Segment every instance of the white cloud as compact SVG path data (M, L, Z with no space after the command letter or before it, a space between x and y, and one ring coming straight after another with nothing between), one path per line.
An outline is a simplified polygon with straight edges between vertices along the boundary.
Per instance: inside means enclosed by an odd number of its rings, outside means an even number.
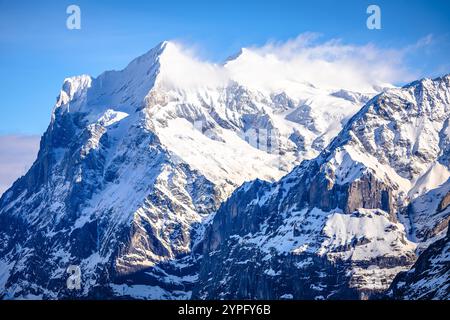
M39 147L40 136L10 135L4 135L0 137L0 195L10 187L14 181L26 173L26 172L31 166L36 157Z
M237 78L242 82L252 86L265 88L277 91L286 87L295 86L300 83L309 83L320 88L333 90L339 88L357 91L372 92L373 87L405 82L415 79L415 74L404 65L404 58L410 51L419 46L427 45L426 39L421 39L417 44L403 48L384 49L372 44L359 45L347 44L337 39L321 42L317 34L302 34L296 38L283 43L277 42L271 42L262 47L255 47L244 50L245 56L241 57L243 61L238 60L231 63Z
M432 41L432 35L419 39L416 43L400 48L381 48L371 43L361 45L347 44L338 39L320 41L320 36L313 33L300 34L297 38L282 42L270 42L261 47L251 47L243 49L240 55L229 61L224 65L207 62L196 57L194 51L178 43L172 44L161 59L163 73L161 77L165 84L183 88L203 86L220 86L230 80L235 80L242 84L260 90L275 92L283 90L294 93L301 91L306 86L311 84L317 87L330 90L343 89L370 93L375 92L374 87L408 82L415 79L418 75L407 67L404 62L406 56L412 52L429 45Z
M228 80L228 75L225 69L220 65L200 60L195 54L193 50L178 43L168 42L166 45L163 55L160 57L160 61L162 73L160 75L159 79L164 86L175 88L181 88L185 89L194 88L205 86L210 87L215 87L224 85Z

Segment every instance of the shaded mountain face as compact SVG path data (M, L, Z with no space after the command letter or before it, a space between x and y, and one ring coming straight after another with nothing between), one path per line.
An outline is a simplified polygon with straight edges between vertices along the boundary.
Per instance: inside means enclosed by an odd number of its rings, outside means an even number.
M446 300L450 299L450 229L448 229L448 222L450 218L450 180L449 180L441 186L415 199L408 207L408 212L417 226L422 227L417 229L416 234L424 240L419 246L420 255L415 263L410 270L398 274L392 283L387 294L387 298L402 299L437 299ZM435 239L437 235L444 233L447 227L446 236L434 242L427 239Z
M121 296L137 298L189 298L198 274L204 229L219 206L242 182L259 178L272 181L280 178L303 160L316 156L361 106L367 94L334 88L323 90L307 83L295 84L296 98L283 91L273 92L247 87L234 78L230 70L246 62L241 55L221 66L204 64L183 53L175 44L165 42L130 63L123 71L107 71L96 78L84 75L66 79L53 110L50 125L41 140L38 157L29 172L18 180L0 198L0 297L6 299L23 298L106 297ZM79 266L81 273L81 291L69 290L66 285L67 268L72 265Z
M400 273L393 281L388 292L388 298L403 299L427 299L448 300L450 297L450 229L448 229L447 234L444 238L437 241L430 245L419 257L415 264L409 271Z
M203 244L203 259L198 280L193 292L193 298L210 299L220 298L281 299L335 299L376 297L386 290L399 272L408 270L416 260L416 248L420 254L424 247L444 236L448 226L449 214L448 208L450 76L415 82L400 89L392 89L373 98L349 121L333 141L314 160L306 160L278 182L271 183L258 180L241 186L220 208L205 233ZM442 250L441 275L445 280L447 263L442 240L435 251ZM449 297L448 287L443 286L439 297ZM430 260L430 253L426 251L418 262ZM405 297L414 297L415 293L407 293Z

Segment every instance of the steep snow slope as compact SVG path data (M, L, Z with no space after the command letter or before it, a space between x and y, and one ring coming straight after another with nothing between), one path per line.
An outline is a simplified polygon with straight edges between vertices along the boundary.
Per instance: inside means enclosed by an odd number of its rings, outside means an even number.
M422 249L440 237L444 236L446 227L450 218L450 207L448 206L450 202L450 180L448 180L437 188L433 189L422 195L414 199L405 210L409 220L410 221L406 223L411 226L411 236L415 241L419 240L424 244L420 247Z
M431 208L435 202L431 201L429 211L420 206L426 197L443 193L447 186L443 184L449 177L449 141L450 75L432 80L426 79L381 94L369 101L346 125L340 133L316 159L305 161L277 183L257 181L243 185L221 206L206 232L203 247L204 257L198 282L194 290L194 298L278 298L288 296L298 299L364 298L385 291L397 273L410 267L415 260L415 246L433 240L434 235L448 227L448 212L446 208L435 214ZM411 209L406 209L412 198ZM427 190L439 188L426 194Z
M188 298L197 276L199 254L191 253L200 242L205 224L221 202L241 183L254 178L276 180L303 159L316 155L359 107L366 95L334 88L321 89L309 84L299 84L295 98L283 91L257 90L239 82L239 72L231 67L247 63L240 55L222 66L201 62L186 54L176 44L164 42L119 71L108 71L95 78L85 75L66 79L52 114L50 125L42 138L38 158L28 173L17 181L0 199L0 290L2 298L52 298L72 296L106 297L121 295L143 298ZM79 265L82 272L82 292L69 291L66 287L68 265Z

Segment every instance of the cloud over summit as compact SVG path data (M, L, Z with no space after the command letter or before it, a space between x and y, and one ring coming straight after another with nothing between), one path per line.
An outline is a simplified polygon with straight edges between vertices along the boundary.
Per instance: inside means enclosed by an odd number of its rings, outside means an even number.
M232 80L249 87L264 91L273 92L284 90L293 93L303 90L305 86L314 86L326 90L344 89L369 93L374 93L376 87L405 83L416 78L417 74L404 65L404 58L410 53L430 44L432 40L431 36L420 39L415 43L402 48L381 48L371 43L361 45L349 44L339 39L322 41L318 34L306 33L284 42L271 41L261 47L252 46L242 49L240 53L222 64L218 64L204 61L197 57L194 50L175 42L171 44L161 61L164 72L164 83L180 87L220 86Z

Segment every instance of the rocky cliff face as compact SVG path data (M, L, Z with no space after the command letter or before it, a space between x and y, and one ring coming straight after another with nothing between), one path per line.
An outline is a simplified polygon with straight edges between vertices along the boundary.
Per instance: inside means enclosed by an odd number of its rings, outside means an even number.
M198 282L194 291L194 298L285 298L304 299L359 298L374 297L386 290L397 273L410 268L416 259L415 250L417 245L425 245L436 239L448 225L448 211L442 210L435 214L424 210L424 199L428 199L427 209L434 203L437 208L446 198L437 195L446 195L449 165L447 161L448 149L448 116L450 91L450 76L416 82L402 88L391 90L372 99L347 124L341 132L316 159L305 161L277 183L254 182L243 185L220 207L205 235L203 250L204 257Z

